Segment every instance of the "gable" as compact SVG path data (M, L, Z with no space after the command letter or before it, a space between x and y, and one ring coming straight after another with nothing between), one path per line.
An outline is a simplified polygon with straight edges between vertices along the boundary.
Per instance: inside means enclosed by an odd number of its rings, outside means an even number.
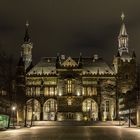
M68 57L62 64L62 66L67 67L75 67L79 65L70 57Z

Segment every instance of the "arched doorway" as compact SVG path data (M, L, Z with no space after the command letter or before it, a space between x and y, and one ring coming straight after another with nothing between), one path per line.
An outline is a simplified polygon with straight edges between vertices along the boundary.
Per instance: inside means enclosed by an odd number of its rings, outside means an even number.
M40 120L40 116L41 108L39 101L35 99L31 99L27 101L27 120L31 120L32 118L32 114L33 116L33 120Z
M108 99L104 99L104 101L102 101L101 105L102 119L104 121L109 120L113 120L115 117L115 100L113 99L106 98Z
M56 120L57 105L57 101L54 99L49 99L44 103L43 110L43 114L44 112L43 116L43 120Z
M82 108L84 115L84 119L93 120L97 120L98 118L98 105L97 104L93 99L89 98L87 99L86 99L83 101Z

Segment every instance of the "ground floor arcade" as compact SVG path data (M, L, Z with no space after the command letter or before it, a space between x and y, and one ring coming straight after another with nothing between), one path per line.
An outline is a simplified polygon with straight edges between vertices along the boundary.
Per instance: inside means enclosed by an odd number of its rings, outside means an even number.
M24 109L24 118L26 115L26 119L29 120L37 120L35 121L44 120L60 121L67 120L75 120L79 121L84 120L95 120L93 121L99 120L99 113L101 114L101 118L103 121L108 120L113 120L115 117L115 104L113 100L106 100L101 103L101 105L98 104L94 99L90 98L84 99L80 105L80 109L78 110L67 110L61 111L60 112L58 103L56 99L51 98L47 100L46 100L43 105L36 99L31 99L27 101L27 106L25 111ZM69 102L69 104L65 106L72 106ZM100 110L99 108L100 106Z

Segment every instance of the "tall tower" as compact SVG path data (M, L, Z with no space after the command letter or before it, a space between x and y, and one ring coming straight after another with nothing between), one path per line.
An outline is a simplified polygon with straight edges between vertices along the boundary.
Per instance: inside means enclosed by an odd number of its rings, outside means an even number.
M129 52L128 47L128 35L126 29L126 27L124 21L125 16L123 12L121 16L122 20L122 24L118 38L118 50L121 56L123 53L128 53Z
M28 27L29 29L29 24L27 20L25 28L25 33L24 42L21 47L22 48L21 51L21 57L22 57L25 64L25 69L27 69L30 65L32 61L32 51L33 45L30 38L29 34L29 30Z
M132 52L134 53L129 52L128 45L128 36L124 22L124 16L123 12L121 16L122 20L122 24L118 38L118 52L116 56L114 58L113 62L115 71L117 75L118 80L117 81L119 84L119 89L121 93L125 93L130 90L132 90L133 86L135 82L136 68L136 55L134 51Z

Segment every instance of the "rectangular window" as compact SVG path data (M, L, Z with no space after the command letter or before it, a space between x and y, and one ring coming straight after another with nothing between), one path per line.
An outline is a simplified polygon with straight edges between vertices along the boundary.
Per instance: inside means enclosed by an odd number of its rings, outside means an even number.
M67 91L68 93L72 93L72 82L73 81L69 80L67 82Z
M84 97L85 92L84 94L84 86L82 89L82 94Z
M50 96L54 96L54 87L50 87Z
M48 87L45 87L44 91L44 95L46 96L50 95L48 93Z
M40 94L40 87L38 87L36 89L38 97Z

